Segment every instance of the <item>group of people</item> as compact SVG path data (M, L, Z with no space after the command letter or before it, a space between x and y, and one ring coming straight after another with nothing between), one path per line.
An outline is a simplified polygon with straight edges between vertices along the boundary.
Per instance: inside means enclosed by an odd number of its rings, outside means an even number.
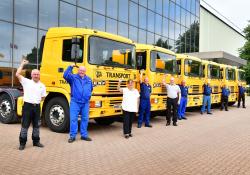
M79 66L77 75L72 73L73 68L77 66L72 64L65 71L63 77L69 84L71 88L70 115L70 129L68 142L71 143L75 141L78 130L78 116L81 115L80 132L81 136L81 140L88 141L92 141L88 134L88 128L90 100L93 88L92 81L86 74L86 68L83 66ZM27 135L30 122L33 126L33 130L32 134L33 146L44 147L44 145L40 143L39 129L40 111L40 103L46 96L46 88L44 84L40 82L40 72L36 69L32 70L31 75L32 79L28 79L22 76L21 73L24 66L29 62L24 58L21 63L21 64L17 70L16 75L23 87L24 93L23 100L24 102L22 116L21 129L19 137L19 150L24 150L27 140ZM124 119L123 124L123 134L126 139L132 137L132 122L137 112L139 112L137 127L141 128L144 121L145 127L151 128L150 119L151 104L150 99L152 88L149 83L148 77L143 78L143 71L140 72L140 94L135 87L134 81L130 79L127 82L127 87L121 89L121 84L122 80L119 80L117 90L123 94L122 104L123 116ZM175 84L174 76L170 78L170 84L166 84L166 76L164 76L162 84L166 87L167 97L166 126L170 125L172 120L174 126L177 126L177 120L186 119L185 114L188 98L188 87L185 80L183 80L180 86ZM201 110L201 114L205 113L205 108L207 105L207 113L211 115L211 97L212 89L209 82L203 86L203 104ZM222 101L221 109L228 110L228 97L230 92L226 85L222 89ZM245 88L239 85L239 95L238 108L242 99L243 102L243 108L245 108Z

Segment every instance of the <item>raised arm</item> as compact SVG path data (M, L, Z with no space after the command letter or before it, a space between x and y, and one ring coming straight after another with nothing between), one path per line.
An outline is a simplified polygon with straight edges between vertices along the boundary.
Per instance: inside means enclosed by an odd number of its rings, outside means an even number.
M73 81L73 77L72 72L74 66L72 65L68 66L68 67L65 71L63 77L68 83L71 83Z
M123 93L123 89L120 87L121 85L122 80L119 80L118 83L117 90Z
M143 78L142 80L144 70L142 70L144 69L140 70L140 85L143 81Z
M23 77L21 74L22 71L24 66L25 65L29 63L27 59L26 61L26 57L23 56L21 63L19 67L16 72L16 76L18 79L20 83L21 81L21 80Z

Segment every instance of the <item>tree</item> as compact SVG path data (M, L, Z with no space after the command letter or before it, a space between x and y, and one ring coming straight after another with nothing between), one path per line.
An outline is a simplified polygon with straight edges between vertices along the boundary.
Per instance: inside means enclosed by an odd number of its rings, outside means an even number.
M168 44L168 40L164 41L162 40L164 39L159 38L156 42L155 46L164 47L162 48L170 49L171 51L172 48L173 47Z
M245 34L246 42L243 47L239 49L239 53L241 58L247 60L247 65L242 68L246 71L246 78L247 84L250 84L250 20L248 21L249 23L245 29L244 27L243 33Z

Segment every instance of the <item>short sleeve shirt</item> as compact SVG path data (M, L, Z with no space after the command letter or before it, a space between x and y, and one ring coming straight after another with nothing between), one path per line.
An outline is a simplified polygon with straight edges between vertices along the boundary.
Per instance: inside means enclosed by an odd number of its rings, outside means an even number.
M138 106L137 101L138 103L138 98L140 97L139 93L137 89L130 90L127 88L122 88L123 92L122 108L124 111L131 112L138 112Z
M40 82L35 82L32 80L22 77L20 83L22 84L24 92L23 101L29 103L35 104L39 104L41 102L41 98L46 96L46 88L44 84L39 81Z
M172 85L166 84L167 96L170 98L174 99L178 97L178 92L180 95L181 91L179 86L174 84L175 85Z

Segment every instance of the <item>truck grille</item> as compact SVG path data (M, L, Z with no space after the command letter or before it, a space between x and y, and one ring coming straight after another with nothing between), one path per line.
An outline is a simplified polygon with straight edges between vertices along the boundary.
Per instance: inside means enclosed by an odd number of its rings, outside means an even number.
M118 80L110 80L107 82L107 86L106 89L107 87L107 92L112 93L119 93L119 91L117 89L118 84ZM121 88L125 88L126 86L126 82L123 81L121 84Z
M199 85L192 85L192 93L199 93Z
M122 100L111 100L109 106L113 108L120 108L121 106Z
M219 89L218 86L214 86L213 93L218 93Z

